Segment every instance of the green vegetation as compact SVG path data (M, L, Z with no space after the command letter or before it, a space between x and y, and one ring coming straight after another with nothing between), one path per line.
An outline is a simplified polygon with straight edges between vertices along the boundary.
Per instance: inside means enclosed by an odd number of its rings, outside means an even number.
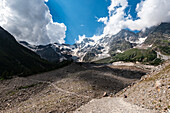
M154 44L155 49L156 51L160 51L162 54L166 55L170 55L170 41L166 40L156 40Z
M124 37L123 39L115 38L111 43L111 45L109 53L111 56L114 56L117 50L124 51L133 47L131 43L125 40L124 41Z
M10 91L6 94L11 96L15 95L17 91Z
M107 63L111 62L111 57L107 57L109 58L105 58L100 60L95 61L94 63Z
M170 55L170 46L160 46L156 47L159 48L160 52L165 55Z
M148 45L152 45L152 48L155 50L160 52L165 55L170 55L170 41L168 37L170 37L170 24L168 23L162 23L162 24L155 28L154 31L149 34L147 39L145 40L144 44Z
M114 54L116 55L112 57L110 57L93 62L96 63L111 63L119 61L130 62L138 62L136 61L143 63L143 64L158 65L163 62L161 59L157 58L157 54L154 50L150 49L144 50L146 49L138 49L135 48L128 50L123 53Z
M157 54L154 50L150 49L146 50L142 49L137 49L136 48L128 50L123 53L117 54L116 56L112 57L112 61L111 62L121 61L130 62L136 62L136 61L140 62L144 64L159 65L162 61L162 60L157 58Z
M42 84L41 81L40 83L30 84L32 85L21 86L17 88L14 90L8 92L7 95L13 96L14 95L20 90L29 88L34 87L40 84Z
M4 80L4 78L2 77L0 77L0 81Z

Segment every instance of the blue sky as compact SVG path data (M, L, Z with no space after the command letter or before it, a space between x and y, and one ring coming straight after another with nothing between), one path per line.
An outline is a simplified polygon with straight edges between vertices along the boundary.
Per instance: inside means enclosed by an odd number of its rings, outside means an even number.
M108 16L108 7L111 3L111 1L109 0L50 0L46 3L49 8L51 14L54 22L64 23L67 26L66 37L65 39L66 43L71 44L75 43L75 39L78 40L78 35L84 35L84 33L87 37L91 37L94 35L98 35L102 34L104 26L105 26L103 23L99 22L97 22L97 18L104 17ZM127 14L130 10L130 13L135 20L136 18L136 14L135 10L136 8L136 4L140 2L142 0L128 0L129 6L126 10L125 10Z
M79 38L79 42L84 38L89 37L96 41L106 35L114 35L122 29L136 30L140 31L153 26L158 25L163 22L170 22L170 4L169 0L13 0L0 0L0 26L1 26L12 34L17 40L30 42L30 44L39 45L43 45L51 43L64 43L73 44Z
M97 22L97 18L95 17L101 17L106 16L108 15L108 11L107 8L110 4L110 1L100 0L49 0L49 2L45 4L47 4L53 17L53 20L57 22L63 23L67 26L66 37L65 39L66 43L72 44L75 43L75 39L79 40L78 39L78 35L82 35L84 34L89 37L93 36L95 34L101 34L104 26L104 24L100 23Z

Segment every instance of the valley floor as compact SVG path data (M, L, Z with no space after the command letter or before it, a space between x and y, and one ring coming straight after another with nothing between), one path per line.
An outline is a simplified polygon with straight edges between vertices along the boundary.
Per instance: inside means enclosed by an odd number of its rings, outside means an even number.
M103 97L103 94L106 93L111 96L133 83L137 81L144 75L149 71L145 70L135 67L119 66L110 66L97 64L81 63L72 63L72 64L63 68L59 69L49 72L41 74L34 75L24 78L20 77L16 77L8 80L4 80L0 82L0 112L5 113L10 113L8 112L14 113L27 112L25 113L36 112L42 113L47 112L55 112L53 113L60 112L72 112L74 111L83 105L89 102L93 99L99 98ZM119 99L115 100L120 101Z

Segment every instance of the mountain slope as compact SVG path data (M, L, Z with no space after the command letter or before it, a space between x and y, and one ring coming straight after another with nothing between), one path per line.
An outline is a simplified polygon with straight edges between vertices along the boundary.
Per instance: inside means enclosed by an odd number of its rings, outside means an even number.
M77 43L74 45L79 48L76 52L76 54L82 59L79 61L84 61L88 62L97 60L112 56L113 56L117 53L119 53L129 49L132 48L138 44L142 43L141 39L144 40L147 38L140 37L136 34L128 30L126 30L122 29L118 34L110 36L105 36L101 38L101 39L96 42L94 40L90 39L84 39L81 43Z
M141 106L145 108L153 109L157 110L158 113L169 113L170 107L170 94L169 90L170 72L170 62L168 61L164 63L164 64L157 67L150 73L142 77L140 81L139 81L135 84L130 85L117 94L115 95L123 97L122 96L126 95L127 97L125 100L134 104Z
M20 42L20 45L21 44L35 52L42 58L52 62L60 62L63 60L76 60L82 62L88 62L97 61L103 59L110 57L110 59L120 53L122 53L128 50L133 48L142 49L141 52L143 49L147 49L149 48L155 51L156 52L160 52L161 56L168 55L170 55L170 23L162 23L162 24L148 28L147 27L145 31L140 31L139 33L135 33L131 31L123 29L118 33L114 35L110 36L107 35L102 37L98 40L94 40L93 38L86 38L84 39L80 42L75 43L74 45L58 44L57 43L46 45L33 46L25 42ZM164 60L170 58L165 56Z
M158 51L165 55L170 55L170 23L163 23L161 24L157 27L154 29L154 31L149 34L148 37L144 43L146 45L152 45L152 49L153 48Z
M157 59L157 54L154 50L150 49L144 50L146 49L139 49L133 48L135 49L131 49L124 52L125 53L117 54L116 56L112 57L112 61L111 62L121 61L132 62L137 62L135 61L141 62L145 64L158 65L162 62L162 60L158 58Z
M35 52L36 53L42 58L51 62L57 62L57 63L62 61L65 60L72 60L72 55L71 52L72 54L71 46L69 45L63 44L53 43L55 44L41 45L31 45L28 43L24 41L20 41L19 43L29 49Z
M110 42L111 43L110 50L111 57L107 57L107 58L96 61L98 63L107 63L117 61L129 61L133 62L137 61L150 64L157 65L162 62L161 59L164 60L170 59L170 23L163 23L159 25L152 27L133 35L128 35L122 31L120 32L116 35L114 37ZM121 54L116 53L116 50L120 50ZM151 54L153 56L155 56L150 58ZM144 37L146 38L141 38Z
M0 28L0 77L7 77L11 75L26 75L36 73L47 70L47 69L52 68L52 64L51 64L46 61L42 59L35 53L19 44L11 34L10 34L1 27Z

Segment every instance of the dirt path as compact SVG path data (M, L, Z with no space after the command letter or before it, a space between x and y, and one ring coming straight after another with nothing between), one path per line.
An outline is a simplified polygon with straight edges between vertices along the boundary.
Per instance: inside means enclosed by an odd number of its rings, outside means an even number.
M92 100L87 104L82 106L73 113L153 113L155 112L147 109L141 108L139 106L135 105L131 105L131 104L124 101L123 98L121 98L115 97L117 98L107 97L109 98L96 99Z
M65 93L77 96L79 97L90 98L89 96L86 96L78 94L77 93L68 91L61 88L57 87L54 83L46 81L34 80L35 79L30 79L28 80L37 82L46 83L52 86L57 90L62 92Z

